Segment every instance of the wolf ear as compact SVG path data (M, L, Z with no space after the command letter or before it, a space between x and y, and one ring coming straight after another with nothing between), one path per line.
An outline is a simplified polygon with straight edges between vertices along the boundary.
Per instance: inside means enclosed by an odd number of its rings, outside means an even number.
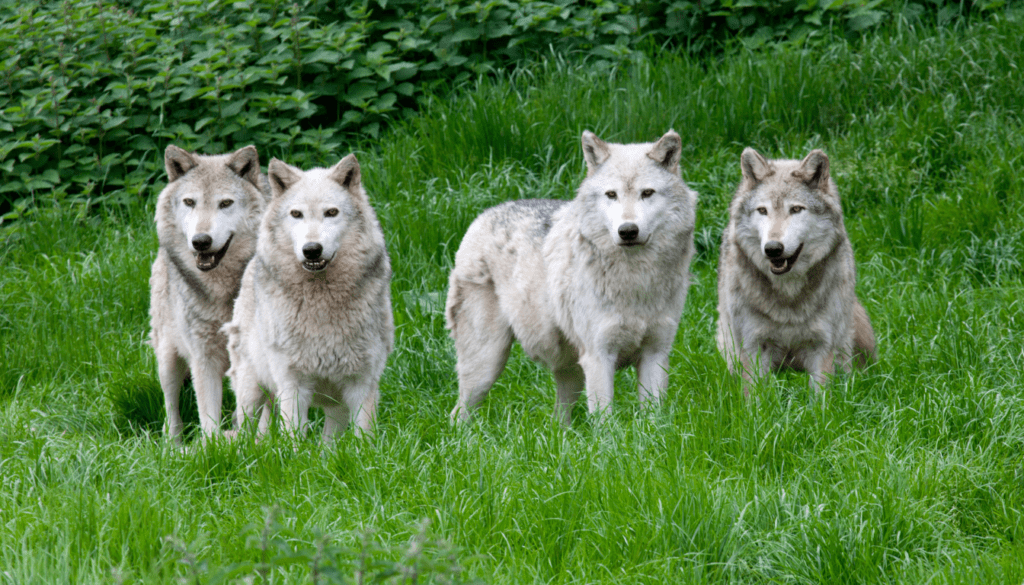
M350 191L355 191L361 184L361 172L359 162L354 154L349 154L329 169L329 178L335 181L344 188Z
M198 164L198 162L192 154L172 144L166 147L165 152L165 167L170 183L181 177Z
M799 168L793 172L794 176L803 180L810 188L826 190L829 182L829 160L826 154L820 149L814 149L802 161Z
M679 165L681 154L681 138L674 130L670 130L664 134L654 146L647 156L669 171L676 175L680 175Z
M746 147L741 155L741 169L743 177L755 184L760 182L775 172L768 162L759 152L752 148Z
M232 153L227 165L230 169L242 178L248 181L258 188L260 171L259 160L257 149L253 145L249 145Z
M282 194L289 188L301 179L302 171L276 158L272 158L268 166L268 177L271 187L273 197L278 197Z
M588 176L593 174L599 166L605 162L610 156L609 145L588 130L584 130L581 140L583 152L588 171Z

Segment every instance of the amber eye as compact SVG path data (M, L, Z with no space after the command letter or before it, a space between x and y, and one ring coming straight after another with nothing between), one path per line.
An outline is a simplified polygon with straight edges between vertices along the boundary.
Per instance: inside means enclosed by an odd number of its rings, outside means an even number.
M617 194L614 190L610 190L605 193L605 194L608 198L612 200L616 200L617 198Z
M766 208L764 207L758 207L757 210L758 213L762 215L767 215L768 213Z
M291 210L290 215L294 218L302 218L303 216L302 212L298 210Z
M220 202L219 207L221 209L225 209L230 207L234 202L233 200L227 199L229 200L224 200Z
M186 207L193 208L195 205L195 200L190 198L185 198L184 200L183 198L183 203Z
M645 199L650 197L655 193L654 189L643 189L641 193L641 197Z
M325 217L334 217L338 215L340 211L336 208L329 208L331 209L327 209L324 213Z
M796 214L801 212L806 208L802 206L794 206L790 208L790 213L792 214Z

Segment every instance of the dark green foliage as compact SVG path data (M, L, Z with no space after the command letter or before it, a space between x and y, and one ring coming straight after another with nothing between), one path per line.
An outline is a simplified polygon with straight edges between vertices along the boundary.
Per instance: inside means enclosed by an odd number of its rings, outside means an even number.
M894 0L786 1L651 2L500 0L484 4L435 0L380 0L341 4L320 0L289 3L279 0L180 0L112 2L105 0L23 3L3 0L0 13L0 221L22 217L39 197L120 205L141 196L162 175L162 149L169 143L204 152L220 152L255 143L264 155L279 156L299 165L337 155L354 134L375 140L382 126L418 108L425 96L478 76L501 70L548 51L589 56L597 67L607 67L664 44L702 54L739 40L752 47L785 39L812 43L824 38L824 31L838 28L854 34L895 17L949 20L968 10L953 2L917 4ZM997 12L1003 2L973 2L979 13Z

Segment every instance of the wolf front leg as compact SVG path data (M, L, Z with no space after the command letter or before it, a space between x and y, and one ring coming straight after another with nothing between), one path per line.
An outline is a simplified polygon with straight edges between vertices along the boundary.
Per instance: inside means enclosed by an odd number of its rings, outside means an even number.
M183 424L180 413L180 395L182 386L188 367L186 362L173 347L161 346L156 353L158 364L158 376L164 396L166 413L165 434L176 442L180 442L180 436L183 430Z
M236 398L236 408L234 416L234 428L228 436L232 437L236 435L248 424L252 423L258 409L262 409L261 417L258 427L258 433L261 437L267 430L273 406L273 400L265 395L259 386L255 372L247 360L237 353L232 355L233 364L229 372L231 386Z
M369 390L363 400L356 414L356 434L361 437L372 438L374 433L374 428L376 421L376 412L380 394L379 387L379 380L374 380L370 385Z
M823 392L823 387L830 382L835 372L835 365L834 361L835 355L831 347L813 354L807 359L807 366L806 368L810 375L809 385L816 395L821 395Z
M579 363L584 373L588 407L588 411L592 414L610 414L614 395L614 377L616 356L608 352L584 351L580 357Z
M193 360L190 365L197 402L201 427L204 438L209 437L220 431L223 385L223 379L228 367L222 360L202 358Z
M638 392L641 405L645 408L651 405L658 405L663 398L668 385L669 348L645 348L637 364L638 386Z
M301 383L297 376L289 372L286 376L279 378L275 375L275 380L278 390L277 397L279 404L281 419L284 430L298 437L304 436L308 423L308 412L311 405L314 389L310 383Z

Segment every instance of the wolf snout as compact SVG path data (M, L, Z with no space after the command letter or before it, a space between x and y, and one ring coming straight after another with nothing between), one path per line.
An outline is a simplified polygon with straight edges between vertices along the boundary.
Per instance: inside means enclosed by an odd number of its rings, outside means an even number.
M302 250L303 256L308 260L316 260L320 258L323 252L323 247L320 243L310 242L303 245Z
M784 253L785 249L784 244L779 241L768 241L764 247L764 252L767 257L772 258L778 258Z
M640 230L636 223L628 222L620 225L617 231L620 238L625 242L633 242L638 238Z
M196 251L201 252L209 250L213 243L213 239L208 233L201 233L194 236L191 241L193 247Z

